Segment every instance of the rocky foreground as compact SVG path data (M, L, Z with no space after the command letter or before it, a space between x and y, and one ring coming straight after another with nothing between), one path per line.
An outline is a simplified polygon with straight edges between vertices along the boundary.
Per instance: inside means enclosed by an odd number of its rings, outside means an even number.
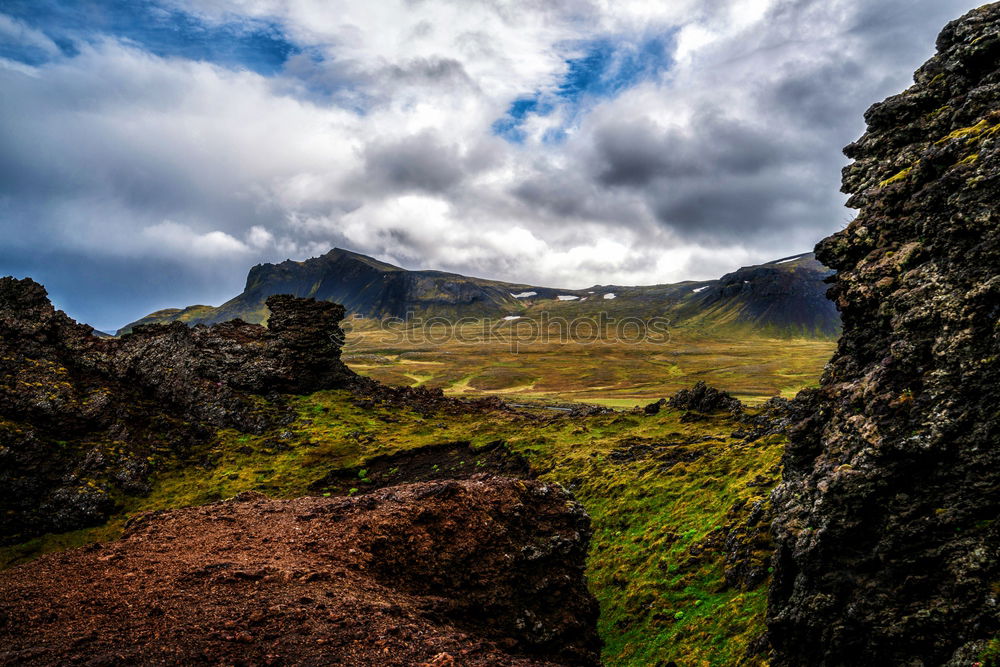
M131 521L121 541L52 555L6 572L0 580L0 664L53 665L59 664L402 665L597 665L600 645L596 632L597 604L585 585L583 570L590 531L588 515L557 484L485 477L397 486L358 498L273 500L252 492L213 505L143 515Z
M220 427L256 435L285 426L296 418L287 407L288 396L332 389L347 389L365 406L396 404L424 412L477 412L505 408L499 399L466 401L446 398L441 391L385 386L357 375L341 362L343 306L333 303L275 294L266 301L271 316L267 327L234 320L207 327L179 323L140 326L121 338L100 337L52 306L44 288L30 279L0 278L0 517L0 545L17 543L47 532L64 532L101 523L118 510L124 497L147 494L154 474L214 440Z
M347 385L356 377L340 360L342 306L278 295L267 300L272 312L270 328L234 321L211 327L190 328L182 324L142 327L120 339L97 337L89 326L79 324L52 306L43 287L29 279L0 278L0 514L0 544L17 542L42 533L66 531L102 522L114 509L122 494L144 494L158 459L177 456L212 437L220 426L256 433L289 419L277 392L302 393ZM262 401L263 395L275 395L275 401Z
M0 664L115 664L588 665L598 663L597 608L582 575L590 530L586 515L553 480L572 488L596 517L590 582L602 600L608 654L623 664L698 664L995 666L1000 634L1000 400L1000 6L999 2L974 11L942 32L936 56L917 72L916 86L868 111L869 132L851 147L843 185L861 214L843 231L820 243L816 256L839 273L831 293L843 315L844 336L819 388L749 415L730 397L703 385L626 414L593 414L535 423L514 418L500 403L464 404L427 391L388 388L353 376L339 360L339 306L292 298L269 299L270 329L238 322L190 329L182 324L141 328L118 340L100 339L53 308L32 281L0 281L0 541L94 524L108 517L123 494L143 495L155 468L172 488L241 486L352 497L271 500L254 493L201 507L140 515L119 542L44 557L0 574ZM507 474L546 475L550 482L477 476L480 460ZM395 486L402 466L423 483ZM332 388L290 406L293 394ZM466 411L494 410L472 426ZM767 634L759 632L768 585ZM463 482L438 478L461 473L475 476ZM205 452L204 459L186 461L186 450ZM202 473L178 479L187 465ZM787 430L792 440L777 463Z
M832 293L843 315L844 334L819 390L800 395L797 408L810 416L795 429L784 460L784 482L774 494L776 551L769 614L770 637L776 650L775 665L970 665L980 662L987 641L1000 635L1000 446L1000 209L1000 2L976 10L945 28L938 41L938 54L917 71L915 86L867 111L868 133L845 150L855 162L844 170L844 188L861 214L844 230L818 244L817 259L839 271Z

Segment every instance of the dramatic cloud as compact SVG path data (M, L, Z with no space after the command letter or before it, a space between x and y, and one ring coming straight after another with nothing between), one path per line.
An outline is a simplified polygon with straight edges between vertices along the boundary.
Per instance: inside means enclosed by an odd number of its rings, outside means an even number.
M241 290L246 269L256 262L301 259L339 245L413 268L432 268L567 287L709 278L744 264L802 252L851 218L839 192L840 148L861 134L866 106L905 87L914 68L932 54L934 37L944 23L979 4L971 0L679 0L668 2L589 0L395 0L331 3L322 0L8 0L0 6L0 229L0 271L39 278L69 313L109 330L158 307L220 302Z

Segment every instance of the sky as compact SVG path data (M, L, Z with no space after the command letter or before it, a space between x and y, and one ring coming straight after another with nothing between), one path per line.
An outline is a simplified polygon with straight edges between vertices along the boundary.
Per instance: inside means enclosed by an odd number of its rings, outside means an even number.
M0 0L0 275L29 276L45 284L58 307L102 330L113 330L158 308L220 303L242 291L247 269L259 262L306 259L340 246L412 269L428 268L570 289L599 284L649 284L714 278L736 268L807 251L821 238L843 227L853 216L839 190L842 148L862 134L865 109L911 84L913 70L933 54L935 36L946 23L982 3L978 0L330 0Z

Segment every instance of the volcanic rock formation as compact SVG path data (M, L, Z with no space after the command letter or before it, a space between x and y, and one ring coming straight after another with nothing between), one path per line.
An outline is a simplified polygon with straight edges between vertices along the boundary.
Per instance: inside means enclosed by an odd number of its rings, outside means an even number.
M672 408L682 410L689 410L704 413L709 413L721 411L726 411L738 414L744 410L740 401L732 396L728 392L722 391L708 385L703 381L699 381L690 389L684 389L680 390L666 402Z
M773 665L970 665L1000 628L1000 523L1000 222L1000 3L981 7L947 26L938 40L938 54L916 72L915 86L867 111L868 132L845 151L855 162L844 171L844 189L861 213L846 229L818 244L817 259L839 272L831 293L843 315L844 335L819 388L798 398L813 416L796 426L784 462L784 482L774 493L776 551L769 614L770 637L776 652Z
M267 303L272 314L270 328L233 321L210 327L188 327L179 323L138 327L123 339L101 338L52 307L42 286L28 279L1 278L0 283L0 516L0 541L19 541L43 532L68 530L102 521L113 508L115 492L141 493L146 485L152 456L163 449L176 453L207 438L217 427L232 427L255 433L285 418L279 401L262 402L260 394L301 393L344 386L356 377L340 360L342 306L285 296L271 296Z
M598 665L600 644L596 632L597 602L587 590L583 572L590 531L588 515L560 487L540 482L481 477L465 481L442 481L392 487L359 498L271 500L255 492L203 507L146 514L131 521L122 540L48 556L0 574L0 663L31 665L83 664L434 665Z

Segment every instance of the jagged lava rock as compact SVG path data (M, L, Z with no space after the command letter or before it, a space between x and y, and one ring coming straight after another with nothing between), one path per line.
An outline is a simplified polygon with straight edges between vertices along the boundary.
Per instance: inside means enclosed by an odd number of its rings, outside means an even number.
M135 332L118 339L95 336L91 327L79 324L52 306L43 287L29 279L0 278L0 517L0 541L17 541L45 532L65 531L101 522L113 508L112 490L142 493L149 473L147 458L153 449L165 447L176 453L211 436L217 427L232 427L255 433L284 418L279 401L261 402L260 395L303 393L346 386L357 377L340 360L342 306L284 296L270 296L271 329L236 320L211 327L178 324L137 326Z
M588 515L558 485L483 476L465 481L442 481L392 487L359 498L272 500L254 492L208 506L145 514L131 521L121 541L46 556L0 574L0 663L29 665L100 664L420 665L438 658L439 664L484 665L598 665L600 644L596 631L597 603L587 589L583 571L590 531Z
M776 666L825 665L969 665L1000 628L1000 524L1000 211L1000 3L983 6L947 26L938 40L938 54L917 71L913 88L868 110L868 132L845 151L855 162L844 170L844 190L861 213L847 228L817 245L817 259L839 271L831 293L843 315L844 334L819 389L802 393L797 402L812 414L794 428L784 462L784 483L773 493L776 550L768 622Z
M726 411L738 414L743 411L743 406L740 401L727 392L714 388L702 381L698 381L691 389L681 389L666 402L673 409L688 410L705 413Z

